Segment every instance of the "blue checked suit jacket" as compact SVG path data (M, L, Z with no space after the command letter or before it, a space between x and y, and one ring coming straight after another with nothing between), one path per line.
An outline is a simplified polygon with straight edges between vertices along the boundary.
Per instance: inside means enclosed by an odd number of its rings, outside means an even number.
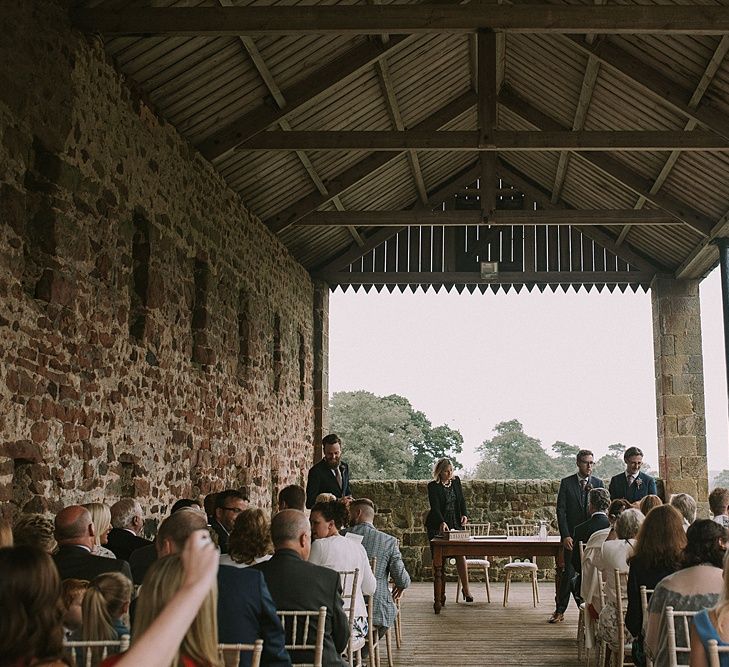
M389 588L389 582L390 576L398 588L405 589L410 585L410 577L404 565L399 548L397 539L375 528L371 523L361 523L350 528L348 532L363 536L362 544L366 551L369 558L377 558L375 573L377 586L374 598L373 621L376 626L389 627L393 625L397 612Z

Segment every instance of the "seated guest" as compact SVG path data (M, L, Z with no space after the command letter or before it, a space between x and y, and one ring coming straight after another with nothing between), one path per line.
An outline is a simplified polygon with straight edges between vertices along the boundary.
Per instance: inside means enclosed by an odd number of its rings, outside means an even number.
M626 597L626 590L617 591L614 572L618 570L622 574L627 574L629 570L627 560L632 555L635 543L635 539L643 522L644 517L640 511L635 509L626 509L619 517L615 523L615 531L617 539L604 542L602 549L602 554L600 560L600 569L604 583L605 605L600 612L597 633L598 638L606 642L610 651L616 651L620 649L618 638L618 624L623 624L623 618L618 618L617 601L617 596ZM632 637L626 635L626 643L632 642Z
M89 581L100 574L108 572L120 572L131 580L131 573L127 562L123 560L106 558L92 554L92 550L95 544L95 532L91 516L87 509L79 505L73 505L60 510L55 519L55 537L59 547L53 558L62 579L73 578L84 579Z
M141 585L145 575L151 565L157 558L156 541L134 550L129 559L129 564L131 569L133 581L135 585ZM193 510L205 517L205 513L196 501L189 499L180 499L174 503L171 509L171 514L181 510Z
M349 636L349 621L343 610L342 593L339 575L331 569L318 566L306 561L310 553L311 543L309 522L304 514L296 510L285 510L272 517L271 532L275 553L270 560L242 570L220 567L231 571L246 572L258 570L263 573L274 601L278 610L298 610L311 611L323 606L327 607L326 625L324 639L323 667L343 667L344 663L340 655L347 647ZM293 651L291 657L293 663L312 662L312 651ZM316 628L315 622L310 629L308 641L314 643Z
M354 540L348 539L339 534L338 527L346 523L348 514L347 508L342 502L335 501L326 503L316 503L311 511L310 518L313 540L309 562L340 572L360 569L354 593L354 622L352 642L352 650L357 650L363 647L366 641L368 629L367 610L363 595L374 595L377 587L377 582L371 569L367 553L362 545Z
M63 627L62 623L64 611L60 603L61 585L57 570L48 554L37 548L26 546L0 548L0 650L0 665L11 667L66 667L70 664L63 657Z
M70 638L70 636L81 631L83 618L82 607L84 596L89 584L88 581L77 579L67 579L62 582L62 601L64 610L63 623L65 638Z
M396 596L410 585L410 577L403 562L397 539L379 530L374 527L375 508L371 500L364 498L352 501L349 509L351 527L348 534L362 535L362 545L366 551L369 559L376 558L375 575L377 586L374 598L373 622L381 636L394 623L397 612L389 586L390 578L394 581Z
M637 447L628 447L623 456L626 467L625 471L612 477L609 484L609 493L612 498L623 498L636 507L641 499L649 495L655 495L657 492L655 479L640 470L643 462L643 452Z
M306 493L304 488L298 485L290 485L283 488L278 495L278 510L281 511L285 509L294 509L302 511L305 511Z
M215 518L215 512L217 491L206 495L203 501L203 508L206 514L208 519L208 523L212 525Z
M572 566L577 574L576 591L580 591L581 573L581 560L579 542L586 544L592 534L599 530L610 529L610 524L607 513L610 503L610 496L607 490L603 488L594 488L589 491L588 498L588 513L591 517L575 527L573 533L573 543L575 547L572 551Z
M683 523L685 531L696 520L697 506L696 500L691 495L684 493L680 493L671 495L670 504L673 506L680 512L683 517Z
M54 552L58 546L54 537L54 525L51 519L39 514L22 514L16 519L13 529L13 537L15 546L34 546L50 554Z
M719 593L723 588L722 573L723 563L729 534L725 528L710 520L699 520L693 522L686 531L687 542L683 556L682 569L664 578L657 584L650 601L644 642L646 654L653 659L655 667L665 667L669 664L667 652L667 633L664 610L667 606L671 606L677 611L697 611L706 607L713 607L718 601ZM677 644L686 645L687 640L679 623L677 630Z
M643 515L647 516L648 512L657 507L663 504L663 502L659 496L655 495L648 495L643 498L640 502L639 508Z
M318 503L334 502L338 499L333 493L321 493L317 495L315 500L315 504Z
M184 575L182 562L179 555L175 554L157 560L150 568L137 600L132 637L132 645L151 625L182 586ZM221 663L218 655L217 638L216 592L214 588L210 590L185 635L172 664L183 667L220 667ZM109 657L102 662L102 667L109 667L124 658L122 654Z
M629 571L627 592L628 602L625 623L627 631L634 637L633 646L633 657L635 664L644 667L646 663L643 647L643 628L644 622L639 588L643 586L652 591L660 581L680 568L686 543L686 535L682 525L682 515L671 505L662 505L651 510L645 518L636 538L632 556L628 558Z
M144 517L141 506L135 499L126 497L120 500L111 507L111 522L113 527L108 536L108 547L118 558L128 561L131 554L136 549L149 545L150 541L140 536L144 526Z
M90 513L94 524L95 534L95 546L92 552L97 555L109 558L116 558L116 555L109 549L104 546L108 543L109 534L112 528L111 523L111 512L109 506L104 503L95 503L82 504Z
M228 554L221 554L221 565L226 565L240 567L246 567L270 559L273 552L273 547L270 535L270 525L263 511L258 508L249 508L240 513L236 519L228 540Z
M713 520L726 528L729 528L729 515L728 511L729 505L729 489L717 487L709 494L709 505L713 516Z
M729 559L725 559L723 574L723 587L719 601L716 606L710 609L703 609L694 617L690 629L690 644L691 648L690 663L691 667L708 667L707 651L709 640L715 640L719 646L729 646L729 627L727 623L729 611ZM720 652L720 667L729 667L729 654Z
M252 643L260 637L264 642L261 664L279 667L289 666L290 662L285 647L283 629L277 616L275 607L264 578L260 572L247 568L220 567L218 571L218 597L217 604L218 626L218 642L223 643ZM187 541L194 532L207 529L205 514L187 508L174 513L161 524L155 543L158 547L160 558L182 552ZM250 654L242 653L240 665L246 667L250 664Z
M97 576L90 581L84 596L82 606L82 626L80 637L83 641L116 641L125 635L129 635L130 631L123 619L129 611L132 593L132 583L128 578L118 573L108 573ZM93 657L92 662L96 663L100 660L103 653L102 649L96 649L92 651ZM76 661L83 664L86 655L81 659ZM111 649L111 653L117 652Z
M234 489L229 489L216 494L215 505L215 517L211 524L218 537L218 543L222 554L228 553L228 538L233 528L237 516L247 508L249 503L247 496L243 493Z

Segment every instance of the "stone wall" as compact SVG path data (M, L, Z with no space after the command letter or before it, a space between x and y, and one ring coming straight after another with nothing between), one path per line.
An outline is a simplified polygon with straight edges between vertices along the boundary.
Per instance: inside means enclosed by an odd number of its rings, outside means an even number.
M63 504L132 495L140 498L151 520L165 514L171 500L231 486L247 487L255 504L268 508L278 486L301 481L311 461L313 424L313 288L309 275L227 186L213 168L125 84L99 43L72 30L61 2L17 0L3 4L4 37L0 44L0 506L2 513L55 511Z

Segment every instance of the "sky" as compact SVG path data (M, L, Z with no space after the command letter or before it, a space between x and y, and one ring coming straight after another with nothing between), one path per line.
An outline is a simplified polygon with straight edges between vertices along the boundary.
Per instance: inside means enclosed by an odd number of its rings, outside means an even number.
M528 435L537 438L547 447L558 440L593 450L598 458L614 443L639 446L645 453L645 461L657 470L657 441L651 305L650 293L579 291L502 293L432 292L380 293L337 289L330 297L329 392L365 390L381 396L395 393L407 397L415 408L424 412L434 426L446 423L464 436L464 453L458 458L467 470L478 463L477 446L493 435L493 427L500 422L518 418ZM720 277L718 268L701 283L701 298L709 470L729 468L729 436Z

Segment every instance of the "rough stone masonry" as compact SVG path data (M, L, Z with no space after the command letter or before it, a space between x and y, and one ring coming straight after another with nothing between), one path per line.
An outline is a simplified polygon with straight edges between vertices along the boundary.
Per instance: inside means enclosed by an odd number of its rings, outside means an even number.
M247 209L207 162L126 85L98 42L71 30L62 2L17 0L3 4L4 35L0 45L0 477L0 505L3 513L56 511L62 504L137 496L153 520L165 514L172 500L230 486L247 487L254 503L267 508L279 486L300 481L311 460L313 424L313 287L307 272Z

